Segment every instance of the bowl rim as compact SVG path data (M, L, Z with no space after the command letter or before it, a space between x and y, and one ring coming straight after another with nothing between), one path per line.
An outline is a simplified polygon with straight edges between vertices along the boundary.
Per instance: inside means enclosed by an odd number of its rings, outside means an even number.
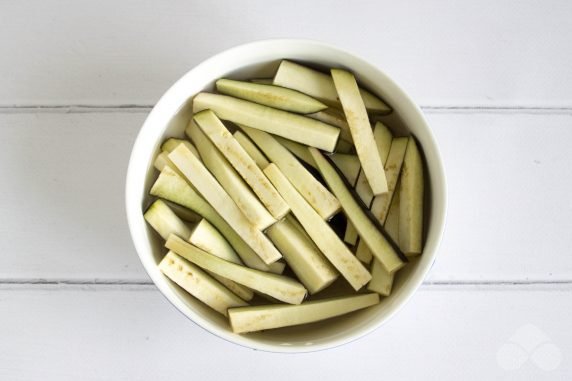
M160 292L176 309L196 325L210 333L226 341L250 349L278 353L303 353L320 351L338 347L364 337L385 324L398 313L417 291L432 268L444 233L447 210L447 185L445 172L440 150L434 135L422 111L405 90L380 68L354 53L325 42L308 39L287 39L282 38L259 40L237 45L211 56L189 70L172 84L160 98L147 116L136 137L129 160L125 186L125 208L130 235L139 258L146 272ZM265 343L240 335L235 334L229 330L225 331L220 329L191 309L169 289L166 281L160 274L155 263L143 255L148 250L137 237L141 228L145 228L139 200L131 196L141 191L136 187L138 174L135 163L144 145L148 144L146 137L151 127L160 124L166 125L187 100L189 96L181 97L185 90L184 85L195 72L203 70L213 63L232 55L241 50L260 49L270 48L282 44L296 44L325 49L348 56L372 70L386 81L409 103L426 133L435 152L431 160L440 176L441 192L433 197L439 197L443 208L432 223L435 244L431 252L422 255L432 257L431 264L427 265L415 279L408 279L409 289L406 295L382 318L360 331L342 338L336 338L331 341L310 346L282 346Z

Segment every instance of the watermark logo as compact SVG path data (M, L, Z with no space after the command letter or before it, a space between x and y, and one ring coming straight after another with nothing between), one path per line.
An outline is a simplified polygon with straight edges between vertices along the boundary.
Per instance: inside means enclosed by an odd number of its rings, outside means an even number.
M502 369L509 370L515 370L520 368L529 360L540 369L546 371L551 371L557 369L560 365L562 361L562 355L561 351L550 339L543 331L533 324L525 324L518 329L510 338L510 339L499 348L497 352L497 362Z

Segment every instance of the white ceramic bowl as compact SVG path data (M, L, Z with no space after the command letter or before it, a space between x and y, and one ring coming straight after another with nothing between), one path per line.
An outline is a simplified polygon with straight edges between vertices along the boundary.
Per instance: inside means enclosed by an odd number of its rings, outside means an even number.
M383 324L400 309L419 287L433 264L443 232L446 212L446 187L444 171L438 148L431 130L418 107L403 90L388 77L384 72L355 55L323 43L304 40L267 40L242 45L223 52L205 61L187 73L166 92L149 114L135 142L130 159L126 183L126 209L131 235L139 257L151 279L170 302L192 321L212 333L231 342L255 349L277 352L305 352L326 349L349 342L365 335ZM393 107L394 112L385 119L391 128L413 133L420 143L426 160L427 188L426 238L423 255L398 273L392 294L376 306L342 317L304 326L279 329L254 334L238 335L231 332L225 318L201 304L167 279L158 269L157 264L166 251L154 232L149 229L143 218L143 210L149 203L148 192L157 175L153 168L153 160L163 139L172 136L182 136L191 115L191 98L202 90L212 91L214 80L224 77L240 78L271 77L282 58L328 67L342 67L350 69L364 86L380 96Z

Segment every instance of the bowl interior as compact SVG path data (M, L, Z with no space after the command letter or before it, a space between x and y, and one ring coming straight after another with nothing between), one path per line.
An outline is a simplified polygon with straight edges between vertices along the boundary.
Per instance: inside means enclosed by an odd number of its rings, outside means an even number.
M141 260L150 276L161 291L179 310L202 327L227 340L257 349L288 352L311 351L335 346L362 336L380 325L402 306L420 284L432 265L443 230L445 211L445 180L439 152L432 134L419 109L397 85L378 69L357 57L333 47L316 42L293 40L276 40L253 43L228 50L206 61L185 75L162 97L148 117L134 146L128 172L126 192L127 211L132 237ZM426 183L425 246L423 255L415 259L397 274L391 295L383 299L379 305L339 318L303 326L279 329L245 335L236 335L231 332L226 318L203 305L165 277L158 270L157 265L166 252L161 239L145 223L141 212L153 201L147 193L158 174L153 167L153 160L163 140L170 136L183 137L185 128L191 116L192 96L201 91L212 91L215 80L222 77L239 79L272 77L282 58L289 59L323 68L336 67L348 68L355 73L361 85L381 97L393 107L394 111L391 115L379 118L398 134L413 133L419 142L426 160ZM342 280L323 292L322 296L332 296L349 290L349 286Z

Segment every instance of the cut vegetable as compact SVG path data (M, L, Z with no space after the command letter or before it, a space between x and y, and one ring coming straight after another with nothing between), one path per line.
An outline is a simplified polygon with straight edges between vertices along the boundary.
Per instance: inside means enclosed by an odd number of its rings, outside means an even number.
M224 190L208 170L204 166L184 145L181 145L169 154L170 160L174 163L187 179L201 194L220 214L225 220L244 240L266 264L270 264L281 258L281 254L278 251L261 231L257 230L248 220L230 197Z
M294 216L293 214L290 214L286 216L286 220L287 218L291 224L292 225L297 229L312 242L310 237L309 237L307 233L303 227L299 222Z
M163 171L164 167L168 167L179 174L180 176L180 173L176 167L170 160L168 157L168 152L164 151L160 153L159 153L156 158L154 162L154 167L159 171Z
M272 135L262 131L243 126L240 126L244 131L257 145L273 163L277 165L290 182L323 219L328 220L340 210L340 205L337 199L301 164L291 152L274 139Z
M170 165L170 161L168 158L168 153L163 151L158 154L154 161L154 166L158 171L162 171L165 166L169 166Z
M180 218L185 221L191 223L195 223L199 222L203 217L189 209L178 204L165 200L162 201Z
M373 137L378 150L379 156L384 166L388 157L393 136L390 130L381 122L377 122L373 130ZM364 172L360 171L355 187L357 193L366 206L371 207L374 197L373 192L368 182Z
M402 169L400 184L400 203L399 226L399 244L402 251L408 256L420 255L422 251L423 218L423 199L424 189L423 166L422 159L415 140L411 137L408 142Z
M326 257L350 284L356 291L364 285L371 279L371 275L349 250L332 229L298 192L275 164L271 164L265 169L265 173L273 183L291 207L293 213L313 241Z
M219 257L225 260L238 264L243 264L232 247L217 229L205 219L202 219L194 228L189 236L188 241L192 244L203 250Z
M393 273L403 266L406 258L401 256L398 248L383 235L383 229L373 216L369 215L367 210L361 206L352 193L345 180L332 163L317 150L313 148L309 149L322 175L329 187L340 202L347 217L355 227L359 235L365 242L372 252L375 257L379 259L389 273Z
M199 157L199 153L196 148L192 143L185 139L169 138L162 144L161 149L164 152L170 153L171 152L180 144L184 144L195 156Z
M190 263L170 250L159 264L160 271L190 294L216 311L227 317L227 311L230 307L245 306L249 304L233 293L194 264Z
M326 109L326 105L311 97L298 91L278 86L257 83L238 81L226 79L220 79L216 81L216 89L221 93L267 106L287 111L304 114L313 113Z
M378 195L387 192L387 185L383 165L374 138L364 103L361 97L354 75L344 70L336 69L332 69L331 74L348 123L356 150L361 163L362 169L374 195Z
M335 150L336 153L349 154L353 152L354 148L353 144L345 140L341 139L339 139L337 144Z
M329 156L331 159L344 175L347 180L351 185L355 185L359 175L361 167L358 157L356 155L336 153ZM308 154L310 153L306 150Z
M306 295L307 291L302 284L290 278L283 276L252 269L226 261L202 250L186 242L175 235L171 235L167 240L166 247L198 266L204 269L248 287L253 290L266 294L283 302L293 304L300 304Z
M355 250L356 259L357 257L362 263L366 264L370 264L373 258L373 255L371 251L365 242L365 241L360 239L357 244Z
M297 90L309 95L331 106L340 108L338 96L331 76L327 74L312 69L283 59L274 78L273 84ZM391 112L391 108L373 94L361 88L360 93L369 112L379 114L387 114Z
M355 186L355 190L357 194L360 198L366 207L370 207L372 202L375 197L371 188L369 184L366 176L363 170L360 170Z
M233 281L215 274L207 272L210 275L221 284L233 293L242 299L248 302L252 300L254 296L254 292L247 287L244 286Z
M219 118L258 129L331 152L335 148L340 131L339 129L319 121L300 115L276 109L224 95L205 93L199 93L193 100L193 113L208 109L216 113Z
M304 145L282 137L274 135L274 138L291 152L299 159L312 167L316 168L315 164L312 158L307 149L308 146ZM263 169L267 166L263 166L262 169Z
M334 126L340 128L340 138L353 144L353 139L351 135L350 129L345 117L342 111L334 108L330 108L330 109L307 115L309 117L323 122Z
M264 169L269 163L268 159L264 155L248 137L240 130L236 130L233 135L234 137L248 154L255 162L259 168Z
M390 152L391 146L393 139L393 134L387 126L381 122L378 121L373 128L373 136L379 155L381 161L384 167L387 161Z
M371 263L372 257L372 253L371 251L363 239L360 239L356 248L356 252L355 254L357 259L366 264L367 264ZM373 273L372 276L373 278Z
M372 279L368 285L367 289L371 291L377 292L383 295L389 295L391 291L395 273L388 273L377 258L373 258L372 268L371 266ZM398 231L398 220L399 210L398 204L393 204L392 200L392 206L384 227L391 238L397 243L398 237L397 233ZM367 253L371 255L371 250L366 250ZM394 208L393 205L397 205L397 208ZM397 193L393 199L396 199ZM391 211L393 207L394 212Z
M374 139L377 146L380 157L385 168L388 168L388 159L392 145L393 135L389 129L382 122L377 122L373 131ZM362 171L361 171L356 188L356 192L365 204L366 205L373 209L373 201L379 198L384 197L387 193L377 196L372 199L373 195L368 183ZM372 255L371 251L363 240L361 239L356 248L356 257L365 263L370 263L372 259ZM379 221L383 226L383 221ZM395 239L394 242L398 242Z
M207 169L212 173L222 187L228 194L247 218L253 226L260 230L264 230L276 222L276 220L269 212L235 170L199 127L191 120L186 130L187 135L193 140L197 146L202 160Z
M152 198L143 202L145 220L164 240L169 253L158 265L161 271L199 300L228 317L233 332L242 333L309 323L337 316L377 304L382 296L390 295L396 272L408 262L408 257L421 253L423 226L423 170L422 155L412 138L396 138L376 114L389 114L392 110L376 96L360 88L353 73L335 67L327 74L283 60L274 79L216 80L216 94L198 93L191 98L192 116L185 131L187 138L169 137L157 150L153 164L160 172L150 191ZM184 297L172 282L171 290ZM289 276L278 275L287 267ZM273 306L260 305L263 299ZM205 308L193 301L192 306ZM307 294L314 295L305 303ZM253 299L255 292L262 299ZM248 306L251 299L255 307Z
M357 243L358 239L358 235L357 231L352 223L348 219L344 237L344 242L345 242L353 246Z
M399 193L398 188L392 199L390 209L386 218L385 223L379 222L382 223L388 235L394 242L398 243L398 232L399 228L398 224L399 218ZM360 241L357 247L356 252L356 257L365 263L370 263L372 258L371 250L367 246L364 241Z
M274 218L279 219L283 218L289 211L288 206L253 160L236 140L223 124L211 110L205 110L195 115L193 119L205 134L220 151L222 154L235 169L250 187Z
M165 141L161 147L162 151L158 154L154 162L154 166L158 171L162 171L165 166L168 166L180 174L180 173L174 164L170 160L167 155L179 144L183 144L197 157L199 157L198 151L194 145L188 141L184 139L169 138Z
M305 233L296 226L297 221L290 215L287 215L285 219L272 226L267 233L270 239L281 252L286 262L292 269L298 278L311 294L315 294L330 285L338 276L337 272Z
M250 80L250 81L254 83L265 84L270 84L270 86L273 82L273 78L254 78Z
M306 302L298 306L284 305L278 305L243 307L233 308L228 311L230 322L233 332L238 333L244 333L283 327L303 324L315 322L346 314L351 312L375 305L379 303L379 295L374 293L360 295L332 298Z
M150 191L151 195L163 198L188 208L207 219L216 226L222 233L231 229L212 207L176 172L169 167L165 167L152 187Z
M393 134L387 126L381 122L377 121L373 129L373 134L375 143L377 147L382 163L385 165L391 146L393 138Z
M167 205L161 200L156 200L147 210L144 215L145 219L162 238L166 240L170 234L175 234L181 237L186 238L191 235L191 230Z
M374 199L371 206L371 210L375 217L384 225L390 205L397 183L402 166L408 142L408 138L403 137L399 138L393 138L388 157L385 163L385 171L388 187L388 192L377 196Z
M235 263L241 263L239 258L220 234L207 221L203 219L203 223L198 225L191 234L191 230L173 212L162 200L157 200L151 206L145 214L145 219L165 240L172 234L176 235L182 238L188 238L189 241L198 241L203 242L208 241L209 245L204 250L212 254ZM244 300L250 300L253 296L253 292L247 288L232 281L214 274L210 274L218 281Z
M399 183L398 183L392 199L387 217L384 226L385 230L394 242L399 242L399 223L400 201L400 194Z
M367 287L368 290L371 291L376 292L382 295L386 296L390 295L394 278L394 273L388 273L383 266L377 259L373 259L371 270L372 278Z
M242 264L239 258L228 242L224 238L206 219L202 219L194 228L188 239L189 242L207 252L225 260L238 264ZM238 284L233 281L215 274L209 273L219 282L241 298L249 302L254 296L253 291L244 286ZM182 238L183 236L176 234Z
M210 204L191 187L181 176L168 167L165 167L150 190L151 195L160 197L183 206L191 210L204 217L215 226L233 247L247 266L265 271L270 271L276 273L281 273L284 269L284 264L280 262L276 262L270 265L266 265L254 251L246 243L231 227Z

